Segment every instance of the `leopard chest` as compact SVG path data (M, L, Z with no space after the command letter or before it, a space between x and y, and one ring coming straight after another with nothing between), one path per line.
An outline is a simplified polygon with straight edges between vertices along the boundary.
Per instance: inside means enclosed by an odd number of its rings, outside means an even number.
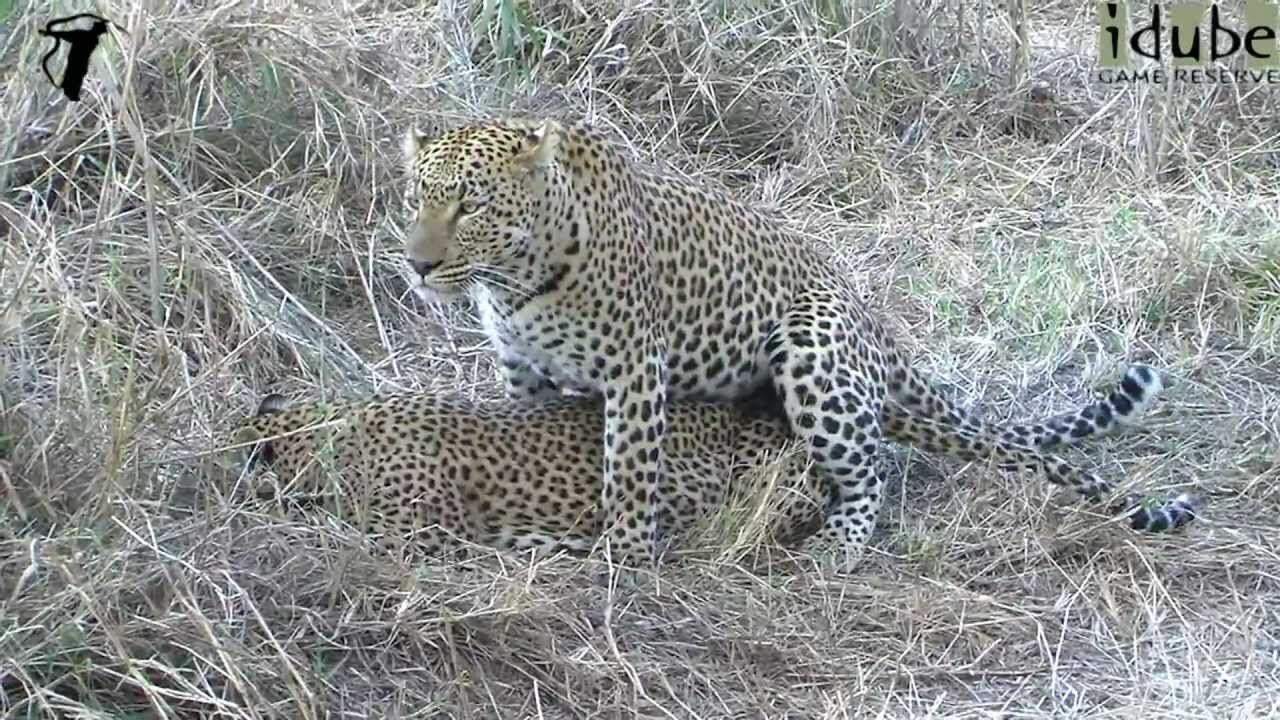
M532 367L539 373L562 387L584 391L601 389L606 378L604 358L618 350L607 339L596 322L538 307L527 308L515 313L489 297L476 297L476 305L481 325L503 362L519 361Z
M503 315L493 306L481 307L481 321L502 362L520 361L563 388L583 392L602 392L610 382L620 380L634 370L633 365L644 360L639 340L609 332L608 318L589 320L559 317L548 313ZM670 398L728 399L741 396L768 380L768 360L764 350L764 339L771 331L772 319L731 313L722 318L714 315L693 327L664 327L667 373L667 391Z

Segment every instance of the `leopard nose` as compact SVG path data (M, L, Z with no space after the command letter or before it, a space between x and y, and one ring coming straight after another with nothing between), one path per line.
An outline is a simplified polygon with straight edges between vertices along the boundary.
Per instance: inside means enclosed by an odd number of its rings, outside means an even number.
M417 274L424 277L434 268L439 265L439 262L424 261L416 260L410 260L410 265Z

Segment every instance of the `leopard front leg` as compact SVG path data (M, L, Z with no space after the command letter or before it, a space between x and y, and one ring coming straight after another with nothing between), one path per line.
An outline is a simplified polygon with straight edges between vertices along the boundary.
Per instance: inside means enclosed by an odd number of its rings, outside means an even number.
M655 497L662 465L661 443L666 429L666 358L660 343L650 342L626 353L621 361L613 360L615 367L605 367L604 377L609 378L604 387L605 447L602 507L604 522L604 537L614 561L629 564L646 559L651 564L656 561L656 524Z

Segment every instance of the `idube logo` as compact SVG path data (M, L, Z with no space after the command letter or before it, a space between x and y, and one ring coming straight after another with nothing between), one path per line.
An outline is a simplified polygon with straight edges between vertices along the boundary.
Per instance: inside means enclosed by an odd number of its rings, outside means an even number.
M1234 21L1228 20L1217 2L1187 2L1164 4L1139 0L1136 16L1131 14L1129 0L1100 0L1097 4L1099 27L1098 38L1099 80L1106 83L1167 82L1171 79L1193 83L1213 82L1260 83L1280 83L1280 55L1277 51L1277 37L1280 32L1280 6L1269 0L1245 0L1243 15ZM1230 68L1221 66L1242 53L1243 69L1237 61ZM1154 65L1136 67L1137 56L1154 61Z

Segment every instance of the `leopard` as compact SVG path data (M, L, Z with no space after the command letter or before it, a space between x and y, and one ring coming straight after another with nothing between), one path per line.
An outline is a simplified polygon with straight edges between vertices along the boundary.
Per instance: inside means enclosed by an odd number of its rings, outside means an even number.
M255 412L233 428L233 441L249 453L240 475L249 479L251 494L264 499L332 501L342 518L374 537L379 547L395 556L420 558L462 557L478 546L520 555L588 554L602 538L605 519L601 509L604 417L601 397L561 395L535 403L514 399L476 400L457 393L418 391L368 398L290 401L278 392L263 396ZM819 526L828 497L823 480L799 453L779 397L769 385L735 402L678 400L671 404L663 447L667 462L654 499L660 548L673 547L745 490L771 486L761 539L784 547L796 545ZM1035 421L1036 425L1059 429L1059 443L1066 445L1113 433L1143 415L1161 392L1155 373L1135 366L1106 395L1073 410ZM1132 529L1157 533L1179 528L1194 519L1196 507L1187 493L1160 504L1133 492L1106 509L1113 517L1128 517ZM880 418L889 442L931 453L973 461L996 459L995 444L985 444L986 453L940 445L905 413ZM1082 417L1111 418L1089 426L1089 432L1070 432Z
M532 402L559 395L596 395L603 400L602 508L609 519L606 541L613 555L631 566L655 562L656 494L665 462L662 441L669 430L668 403L679 399L724 400L748 397L769 382L776 388L788 423L826 483L829 498L822 527L805 541L805 551L828 559L836 572L853 570L862 558L883 506L883 484L876 464L888 417L919 434L921 443L959 453L994 454L999 467L1036 466L1052 481L1087 499L1107 496L1112 486L1095 473L1075 469L1046 453L1075 434L1089 434L1132 408L1127 402L1072 419L1072 425L1018 424L1002 429L953 398L923 370L826 250L793 228L780 214L722 189L646 162L615 136L583 118L546 116L478 120L428 133L413 125L401 136L406 181L401 272L414 294L427 303L471 302L508 395Z
M255 413L234 428L234 443L250 449L241 477L248 478L251 494L260 498L336 506L338 516L373 537L377 546L394 556L408 558L468 557L480 546L505 553L586 555L598 543L604 519L600 511L603 415L600 398L563 396L532 404L509 399L475 400L460 394L419 391L366 398L291 401L276 392L263 397ZM776 461L776 487L762 536L783 546L815 527L824 500L823 485L787 454L788 432L773 402L758 398L735 402L677 402L663 443L668 462L655 497L661 547L671 546L722 507L751 473Z

